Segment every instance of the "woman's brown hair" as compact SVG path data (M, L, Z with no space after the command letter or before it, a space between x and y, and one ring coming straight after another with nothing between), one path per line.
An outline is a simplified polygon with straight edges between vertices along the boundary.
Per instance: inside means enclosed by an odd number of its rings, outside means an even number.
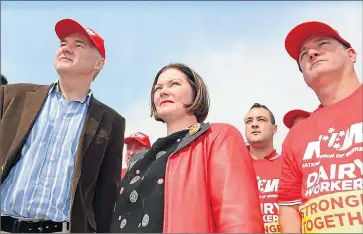
M186 104L183 106L187 109L187 113L192 114L196 116L198 122L203 122L206 118L208 114L209 110L210 103L208 91L206 86L202 78L193 70L186 65L179 63L173 63L163 67L157 74L154 79L151 91L150 101L151 111L151 117L153 117L158 121L165 122L157 116L156 108L154 102L154 96L155 90L154 88L157 83L160 74L169 69L176 69L185 74L192 88L193 92L193 102L190 104Z

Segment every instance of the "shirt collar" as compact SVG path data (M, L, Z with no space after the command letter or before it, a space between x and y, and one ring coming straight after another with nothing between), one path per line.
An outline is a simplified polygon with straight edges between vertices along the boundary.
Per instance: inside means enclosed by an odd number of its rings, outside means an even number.
M277 153L275 149L273 149L268 155L263 158L270 161L272 161L280 157L280 154ZM250 145L247 145L248 151L250 151Z
M266 160L272 161L280 157L280 154L277 153L275 149L271 152L271 153L266 156L265 157Z
M314 113L322 109L338 103L341 102L346 99L353 95L358 91L359 93L359 90L363 88L363 84L361 84L353 93L343 99L336 103L328 105L329 106L324 106L321 104L320 103L316 110L311 113Z
M63 96L63 95L60 89L59 88L59 83L58 83L59 81L58 80L52 84L50 89L48 95L55 91L56 92ZM74 100L77 101L83 104L83 103L87 101L87 104L89 104L91 97L93 94L91 90L89 90L89 91L85 97L79 100Z

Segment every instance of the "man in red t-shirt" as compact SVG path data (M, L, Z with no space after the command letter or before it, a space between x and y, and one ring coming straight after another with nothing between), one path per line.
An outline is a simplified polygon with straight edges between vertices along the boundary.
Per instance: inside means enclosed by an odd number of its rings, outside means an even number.
M363 197L362 184L363 165L362 161L363 139L362 127L363 117L362 99L363 95L363 88L354 69L357 54L349 42L344 39L332 27L320 22L307 22L297 26L290 31L285 40L285 47L289 55L297 62L306 83L316 94L321 104L308 118L292 128L289 132L283 144L282 151L283 162L278 192L280 209L280 221L283 232L293 232L314 233L318 232L343 233L352 232L361 233L363 229L362 203Z
M293 109L295 110L291 110L284 115L283 121L286 127L290 129L298 123L303 120L309 117L311 113L303 110L297 109Z
M250 109L245 117L245 135L249 145L248 146L252 159L257 178L260 198L261 209L263 216L264 225L266 233L274 233L281 232L278 220L278 210L277 191L280 174L281 163L282 161L280 156L273 147L273 137L277 130L273 113L265 106L258 103L255 103Z
M149 137L145 134L141 132L137 132L124 139L124 143L126 144L126 164L128 165L129 162L131 158L132 157L137 153L148 149L151 148ZM127 171L127 168L123 168L121 172L121 181Z

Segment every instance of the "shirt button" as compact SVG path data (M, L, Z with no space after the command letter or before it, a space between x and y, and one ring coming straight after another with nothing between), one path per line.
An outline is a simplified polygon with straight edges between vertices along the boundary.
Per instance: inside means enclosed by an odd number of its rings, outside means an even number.
M135 176L130 182L130 184L133 184L138 181L141 177L139 176Z
M129 198L132 203L135 203L136 202L138 198L138 194L137 191L133 190L130 194Z
M127 222L126 218L125 220L124 218L121 222L120 227L121 229L124 228Z
M149 222L149 215L147 214L146 213L143 217L142 222L142 226L145 227Z

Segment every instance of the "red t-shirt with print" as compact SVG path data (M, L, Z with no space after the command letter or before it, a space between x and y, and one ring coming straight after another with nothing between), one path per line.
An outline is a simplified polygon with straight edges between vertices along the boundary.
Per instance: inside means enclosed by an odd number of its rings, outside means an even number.
M363 196L362 192L363 158L363 130L362 126L363 116L363 86L361 85L354 93L337 103L324 107L320 107L308 118L292 128L284 141L282 149L283 162L278 191L279 199L279 205L299 205L302 223L302 233L331 232L342 233L351 232L361 233L363 229L362 204Z
M281 230L278 218L278 205L277 192L280 175L280 172L282 160L280 155L274 150L268 155L263 159L255 160L254 158L253 163L254 167L257 178L260 199L261 209L263 216L264 225L265 229L265 233L277 233L281 232Z

